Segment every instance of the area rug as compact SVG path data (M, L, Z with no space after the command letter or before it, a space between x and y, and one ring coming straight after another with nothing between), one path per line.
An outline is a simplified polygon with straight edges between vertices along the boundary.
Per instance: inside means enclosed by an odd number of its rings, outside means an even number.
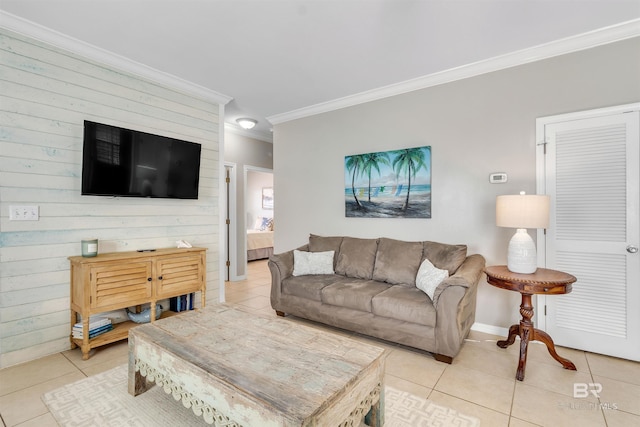
M58 423L63 427L78 426L94 427L111 426L115 427L128 426L152 427L167 426L176 427L207 426L203 418L196 416L190 408L186 408L160 387L155 387L135 398L127 393L127 366L123 365L43 394L42 399ZM386 386L385 391L385 427L447 426L470 427L480 426L480 422L477 418L464 415L452 409L441 406L420 397Z

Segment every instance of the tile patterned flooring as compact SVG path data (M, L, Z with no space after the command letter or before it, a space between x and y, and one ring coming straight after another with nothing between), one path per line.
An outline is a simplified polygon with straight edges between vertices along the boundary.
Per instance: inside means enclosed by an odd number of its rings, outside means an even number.
M518 352L517 343L506 349L496 347L496 340L504 338L472 331L460 353L451 365L438 362L428 353L315 324L301 319L286 317L290 320L325 329L384 347L389 350L386 368L386 383L395 388L408 391L480 419L483 426L495 427L504 426L520 427L531 426L596 426L619 427L640 425L640 363L605 356L566 348L559 348L558 353L574 362L578 368L577 372L565 370L549 356L543 344L533 343L529 351L525 380L521 382L515 380ZM66 351L16 366L0 370L0 416L3 426L37 427L58 426L39 397L45 392L127 362L127 345L125 341L94 350L90 359L84 362L78 349ZM249 263L248 280L226 283L227 302L247 307L258 313L274 315L269 303L270 277L265 260ZM599 397L574 398L574 383L598 383L603 386Z

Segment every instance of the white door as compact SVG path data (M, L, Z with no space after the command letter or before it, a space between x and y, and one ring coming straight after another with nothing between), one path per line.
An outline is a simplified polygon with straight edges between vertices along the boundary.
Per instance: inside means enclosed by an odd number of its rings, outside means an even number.
M538 325L547 331L558 345L634 360L640 360L640 254L637 249L640 244L640 104L539 119L538 132L544 132L544 154L538 158L538 171L545 176L538 179L539 192L552 196L550 224L542 241L545 267L568 272L578 278L569 295L539 297L538 315L547 314Z

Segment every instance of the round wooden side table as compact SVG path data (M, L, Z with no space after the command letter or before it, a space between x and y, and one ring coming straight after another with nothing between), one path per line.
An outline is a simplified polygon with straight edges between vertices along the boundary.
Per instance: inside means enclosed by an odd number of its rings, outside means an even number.
M533 274L522 274L509 271L507 266L490 266L485 268L488 284L507 290L520 292L522 299L520 310L522 317L520 323L511 326L506 340L497 341L497 346L505 348L514 343L516 335L520 337L520 353L516 379L520 381L524 380L528 346L529 341L540 341L545 344L551 356L560 363L565 369L576 370L575 365L567 359L560 357L556 352L554 342L546 332L534 328L531 320L534 314L531 298L533 294L557 295L569 293L572 289L572 285L577 279L572 275L559 271L549 269L539 268Z

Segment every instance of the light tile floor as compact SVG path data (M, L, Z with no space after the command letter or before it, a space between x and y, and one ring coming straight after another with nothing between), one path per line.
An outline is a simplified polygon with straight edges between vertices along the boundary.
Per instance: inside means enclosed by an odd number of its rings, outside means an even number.
M504 350L496 346L496 340L504 338L473 331L459 354L451 365L438 362L428 353L346 332L288 316L290 320L325 329L384 347L389 350L386 367L386 384L429 399L435 402L479 418L484 426L494 427L505 426L596 426L619 427L640 425L640 363L559 347L558 353L574 362L578 368L577 372L565 370L549 356L543 344L533 343L529 351L525 380L521 382L514 379L519 349L517 343ZM80 350L70 350L20 365L0 370L0 415L4 426L37 427L57 426L55 421L41 400L41 395L45 392L125 363L127 359L127 341L95 349L90 360L82 361ZM249 264L248 280L226 283L227 302L247 307L258 313L275 316L269 301L270 275L265 261L254 261ZM598 383L603 386L599 397L574 398L574 383Z

